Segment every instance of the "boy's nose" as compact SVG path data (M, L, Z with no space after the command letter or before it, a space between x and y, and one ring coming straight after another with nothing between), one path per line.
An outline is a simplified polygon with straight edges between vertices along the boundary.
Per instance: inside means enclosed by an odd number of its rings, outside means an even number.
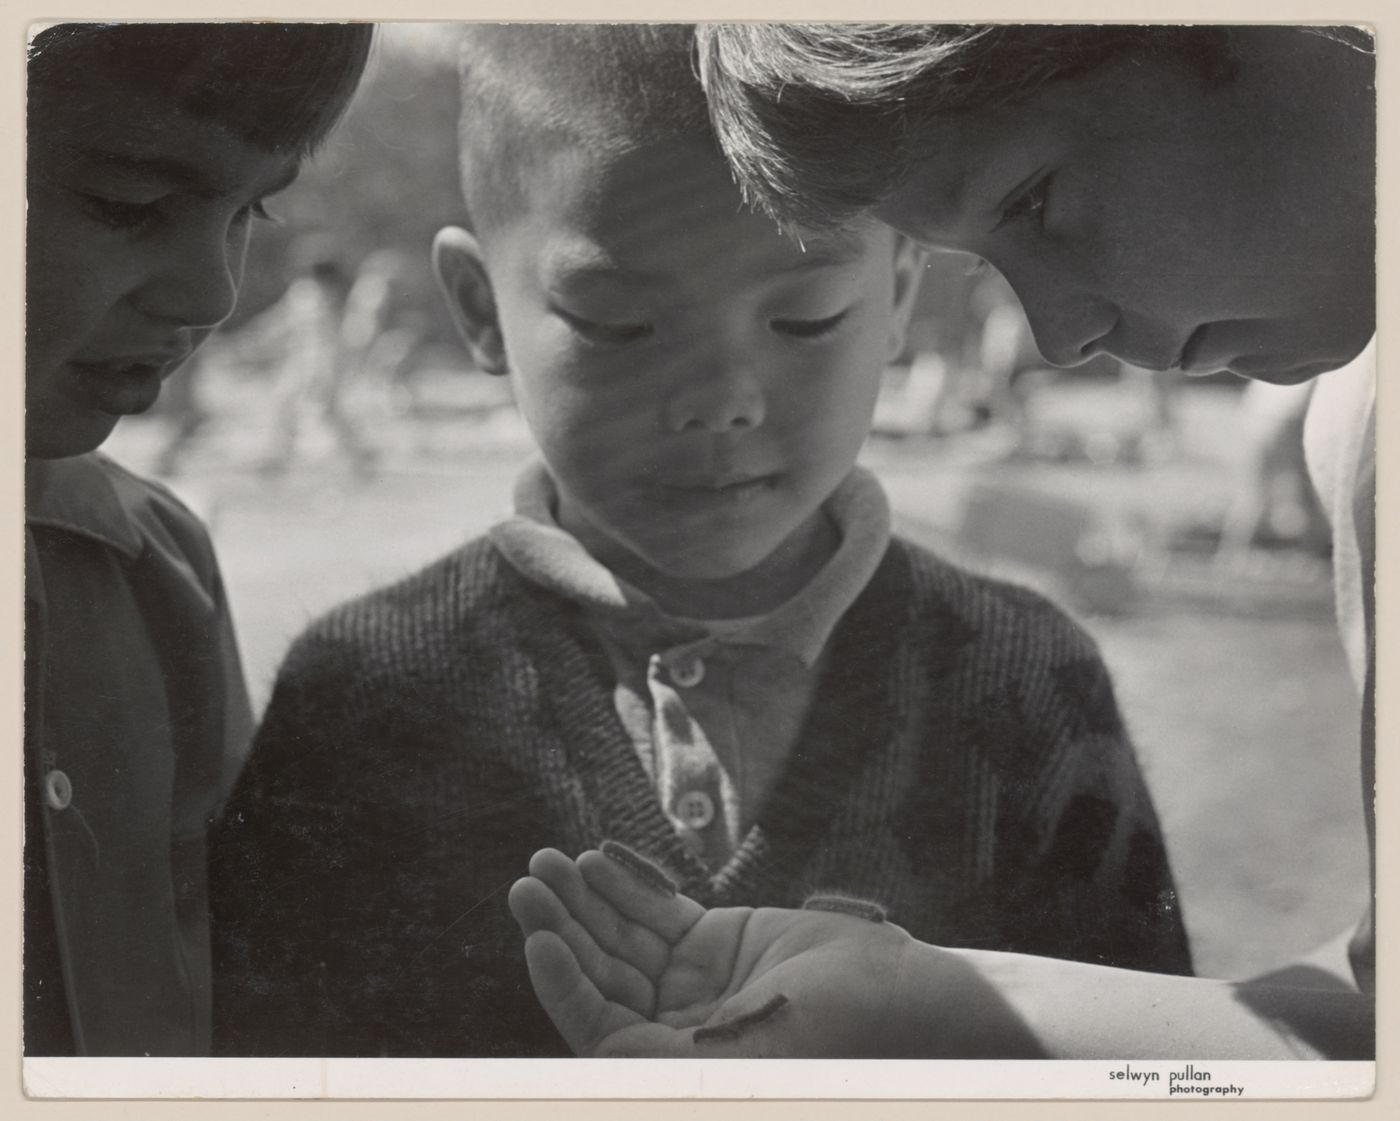
M1119 318L1118 308L1110 301L1087 291L1071 277L1033 271L1019 276L1003 271L1020 301L1041 356L1050 364L1059 367L1069 367L1081 364L1103 350L1102 340L1111 333Z
M138 306L148 315L186 327L212 327L223 321L233 310L241 283L246 234L234 227L187 232L182 236L173 236L153 249L158 255L149 279L138 294Z
M693 367L680 375L680 382L667 403L667 418L670 427L676 432L699 429L717 433L755 427L763 423L766 413L764 394L757 378L745 363L704 368Z

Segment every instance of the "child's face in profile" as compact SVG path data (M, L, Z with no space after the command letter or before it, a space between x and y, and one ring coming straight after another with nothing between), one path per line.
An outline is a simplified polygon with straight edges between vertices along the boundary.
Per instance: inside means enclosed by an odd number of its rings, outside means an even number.
M262 199L294 178L298 160L250 146L214 124L194 119L146 95L94 80L92 87L37 112L29 144L26 340L26 455L44 459L80 454L99 446L122 416L143 412L155 402L163 382L232 310L241 279L250 225Z
M921 242L976 253L1002 271L1022 301L1042 354L1055 365L1074 365L1101 351L1153 370L1177 367L1198 375L1223 370L1278 383L1295 383L1351 360L1374 331L1374 211L1366 198L1340 209L1334 202L1338 161L1362 158L1351 138L1339 138L1320 121L1305 144L1297 143L1300 120L1286 122L1294 141L1280 143L1277 122L1268 121L1235 84L1204 91L1195 76L1161 65L1109 64L1081 77L1051 84L1022 103L938 122L924 136L932 153L909 182L875 212Z
M721 159L699 140L674 138L623 157L609 166L585 153L563 152L533 185L530 212L486 247L506 358L522 409L560 488L562 522L614 564L636 563L675 579L716 580L747 572L811 528L820 506L849 472L867 432L883 369L899 348L922 257L908 242L874 221L853 234L808 243L805 252L766 219L746 211Z

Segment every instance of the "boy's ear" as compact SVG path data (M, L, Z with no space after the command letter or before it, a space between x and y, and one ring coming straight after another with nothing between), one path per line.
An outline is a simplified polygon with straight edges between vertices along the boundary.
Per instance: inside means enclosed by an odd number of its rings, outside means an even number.
M904 349L910 320L928 258L928 252L906 236L898 235L895 251L894 266L894 298L890 321L887 361L893 362Z
M493 375L502 375L508 372L504 341L498 318L494 293L478 241L465 229L453 226L441 229L433 240L432 253L434 271L447 303L449 311L469 351L480 368Z

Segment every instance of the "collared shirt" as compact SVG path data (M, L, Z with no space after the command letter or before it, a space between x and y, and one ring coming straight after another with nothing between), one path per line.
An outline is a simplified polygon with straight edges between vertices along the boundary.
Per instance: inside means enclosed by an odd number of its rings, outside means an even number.
M521 575L581 605L617 676L613 703L655 787L661 806L691 850L713 869L728 860L754 824L800 734L824 667L824 653L835 626L869 581L889 545L890 507L878 482L864 469L855 469L823 507L842 537L837 551L801 591L770 612L750 619L697 620L668 615L649 597L608 570L556 522L557 491L541 463L523 472L515 491L515 515L493 527L490 539Z
M204 528L172 495L97 454L26 464L26 895L27 927L47 943L26 947L26 1053L198 1055L208 1049L210 995L204 837L246 754L252 721L219 572Z

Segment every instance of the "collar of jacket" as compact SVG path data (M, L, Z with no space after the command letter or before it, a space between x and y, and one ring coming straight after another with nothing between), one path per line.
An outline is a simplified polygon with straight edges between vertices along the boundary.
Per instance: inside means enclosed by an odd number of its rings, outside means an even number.
M130 561L138 560L143 550L143 539L107 468L112 462L96 452L79 456L48 460L27 460L25 467L25 523L61 529L91 538L116 550Z
M889 545L891 516L885 492L873 474L856 466L823 506L842 537L837 551L803 589L766 615L720 623L669 615L643 592L624 581L591 556L577 539L559 526L557 519L558 489L541 460L535 460L520 473L514 492L515 513L492 526L488 536L507 561L525 578L580 605L625 648L656 649L717 641L732 645L748 645L786 652L810 669L816 664L837 624L873 576Z

